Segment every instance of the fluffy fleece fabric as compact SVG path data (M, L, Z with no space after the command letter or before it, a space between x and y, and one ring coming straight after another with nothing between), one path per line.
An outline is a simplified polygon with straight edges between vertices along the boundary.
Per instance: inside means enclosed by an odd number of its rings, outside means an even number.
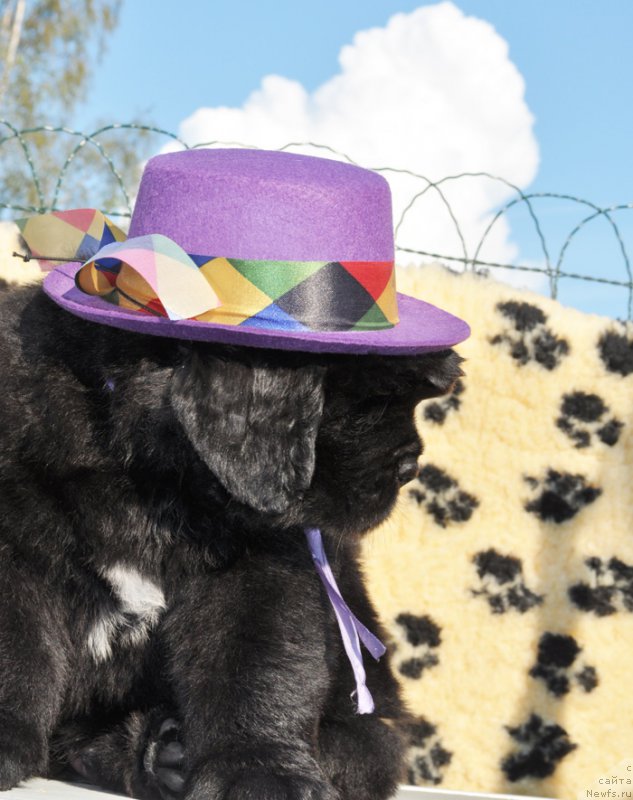
M41 280L42 274L37 261L34 260L27 262L13 256L13 252L25 252L18 228L14 222L0 222L0 279L8 282L22 284L35 282Z
M470 321L473 337L458 348L467 374L449 397L419 405L417 421L427 448L419 478L404 487L397 513L372 536L365 546L365 563L374 599L391 634L395 667L418 722L409 728L409 781L459 790L518 793L565 798L585 797L589 788L613 789L608 776L630 780L618 788L631 791L633 775L620 764L633 754L633 695L630 679L633 647L633 506L631 493L633 457L633 326L569 309L554 301L472 274L458 275L434 264L423 268L400 270L399 289L440 305Z

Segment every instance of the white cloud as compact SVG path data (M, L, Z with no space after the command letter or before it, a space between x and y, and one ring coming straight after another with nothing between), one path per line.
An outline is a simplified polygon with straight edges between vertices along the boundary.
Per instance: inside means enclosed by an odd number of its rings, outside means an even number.
M181 123L180 136L190 144L209 141L236 142L274 149L292 142L312 142L329 145L367 168L390 167L409 170L434 180L466 171L491 172L523 188L533 179L538 165L538 148L532 130L533 118L524 101L524 80L509 58L507 44L486 21L467 16L449 1L393 16L384 27L359 32L340 52L340 72L309 94L300 83L277 75L267 75L240 108L201 108ZM503 184L484 178L464 178L442 184L471 256L497 205L515 194ZM399 245L433 252L462 255L460 241L448 212L437 192L431 189L413 205L398 233ZM503 263L517 255L504 218L496 222L479 257ZM394 192L394 217L397 221L410 200L427 184L421 179L385 171ZM311 148L293 147L293 151L331 155Z

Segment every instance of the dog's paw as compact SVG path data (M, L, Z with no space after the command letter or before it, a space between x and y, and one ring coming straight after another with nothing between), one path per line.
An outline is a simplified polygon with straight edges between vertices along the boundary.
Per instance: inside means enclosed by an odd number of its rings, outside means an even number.
M20 757L18 753L0 752L0 791L6 791L16 786L22 781L34 776L36 772L28 761Z
M341 800L385 800L394 796L403 769L404 741L399 733L374 715L356 715L345 720L322 721L319 732L319 761L321 768L339 794Z
M186 800L337 800L333 790L323 782L302 777L286 776L278 776L264 772L252 772L221 780L217 778L199 780L194 782L187 793Z
M153 787L158 796L165 800L174 800L180 797L183 791L185 782L184 766L185 760L184 749L179 737L179 726L175 719L169 718L163 721L155 733L150 732L142 761L146 785Z
M0 791L6 791L16 786L22 781L42 774L45 758L45 746L35 730L28 725L2 714L0 718Z
M72 776L63 773L51 775L63 779L77 780L78 775L85 782L107 789L128 794L143 800L178 800L184 787L184 750L179 738L179 727L176 721L168 717L164 709L155 709L148 714L133 713L122 725L118 725L98 736L82 736L80 741L66 749L66 761L73 771Z
M44 766L46 762L46 747L42 735L38 732L36 724L20 718L15 715L0 711L0 791L5 792L23 781L43 774Z
M339 800L338 795L331 785L319 776L318 766L314 763L314 775L307 775L302 771L298 773L285 769L263 766L254 759L250 763L245 759L231 765L210 761L192 777L187 788L185 800Z

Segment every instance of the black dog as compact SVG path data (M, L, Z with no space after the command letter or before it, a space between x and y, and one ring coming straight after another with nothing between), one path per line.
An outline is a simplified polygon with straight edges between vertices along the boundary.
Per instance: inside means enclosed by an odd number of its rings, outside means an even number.
M394 793L401 766L400 739L382 719L396 719L404 712L387 663L364 659L377 713L359 716L350 696L355 686L332 610L305 543L304 527L318 526L344 597L359 618L380 636L381 630L364 588L358 565L359 536L390 514L400 486L414 476L421 446L412 417L418 401L446 392L461 373L458 356L449 350L416 357L324 356L198 344L129 333L83 321L58 308L36 287L2 291L0 303L0 520L0 789L7 789L34 775L60 776L72 769L102 786L147 799L183 795L198 800L383 800Z

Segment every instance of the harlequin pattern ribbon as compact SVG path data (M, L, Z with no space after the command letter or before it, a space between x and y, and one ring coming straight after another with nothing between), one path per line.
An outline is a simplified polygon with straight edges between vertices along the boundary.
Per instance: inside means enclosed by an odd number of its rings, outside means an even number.
M78 273L76 280L78 287L89 294L105 295L108 300L113 294L121 306L120 298L125 298L132 306L141 307L172 319L194 318L220 305L220 301L212 287L186 252L169 238L161 235L147 235L107 245L99 249Z
M322 581L336 616L345 650L351 665L356 683L356 701L359 715L374 712L374 702L366 683L366 674L364 669L360 644L364 645L377 661L386 652L386 648L356 617L349 608L341 594L326 555L320 530L316 528L310 528L305 530L309 548L318 574Z
M34 257L40 257L44 269L50 269L59 261L76 259L84 264L76 277L77 288L88 294L100 296L109 302L140 313L228 325L285 330L357 331L390 328L398 322L398 316L393 262L297 261L249 260L186 253L173 239L157 234L125 239L125 234L95 208L40 215L17 223Z
M75 260L83 263L92 257L100 248L113 242L123 241L127 238L125 233L99 211L95 209L87 208L39 215L29 218L15 220L30 250L30 254L37 258L41 269L45 271L51 270L58 266L59 261ZM46 259L45 255L56 256L53 260Z

